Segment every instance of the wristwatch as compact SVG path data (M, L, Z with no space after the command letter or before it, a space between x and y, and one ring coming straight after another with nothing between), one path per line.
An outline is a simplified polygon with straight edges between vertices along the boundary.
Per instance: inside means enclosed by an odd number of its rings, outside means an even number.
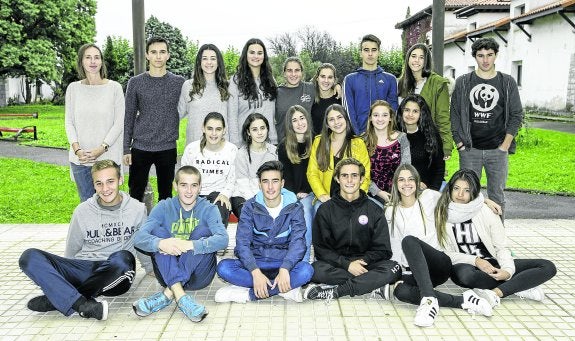
M107 152L109 148L109 145L105 143L103 143L100 145L104 148L105 152Z

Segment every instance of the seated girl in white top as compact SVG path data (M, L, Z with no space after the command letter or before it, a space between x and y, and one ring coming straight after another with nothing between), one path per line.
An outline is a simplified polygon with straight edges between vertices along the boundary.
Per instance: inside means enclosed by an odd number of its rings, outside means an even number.
M184 151L181 161L182 166L188 165L196 167L201 172L201 185L200 196L204 197L217 206L220 212L224 225L227 226L231 207L230 199L233 191L236 178L235 169L235 162L238 150L234 144L225 140L226 131L225 120L222 114L215 112L210 112L204 119L201 139L188 144Z

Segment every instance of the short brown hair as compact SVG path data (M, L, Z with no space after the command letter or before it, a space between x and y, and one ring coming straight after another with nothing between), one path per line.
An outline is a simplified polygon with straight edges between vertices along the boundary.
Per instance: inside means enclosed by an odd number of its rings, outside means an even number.
M176 171L174 181L177 185L179 182L180 178L180 174L196 175L198 178L200 185L201 183L201 174L199 170L195 167L187 165L183 166Z
M354 158L345 158L338 162L334 170L334 178L338 178L340 174L341 170L342 167L348 165L354 165L358 166L361 178L365 176L365 167L361 162Z

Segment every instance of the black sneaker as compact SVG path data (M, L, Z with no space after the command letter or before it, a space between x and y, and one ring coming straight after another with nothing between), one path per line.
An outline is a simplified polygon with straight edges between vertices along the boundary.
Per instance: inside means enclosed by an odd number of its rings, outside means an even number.
M45 295L41 295L33 298L29 301L28 301L27 305L28 309L38 312L45 312L57 310Z
M78 308L78 312L81 317L86 318L94 318L98 320L102 320L103 321L107 319L108 315L108 303L104 300L100 302L93 300L88 300Z
M325 300L330 301L338 298L337 286L325 286L314 284L310 284L304 292L304 298L312 300Z

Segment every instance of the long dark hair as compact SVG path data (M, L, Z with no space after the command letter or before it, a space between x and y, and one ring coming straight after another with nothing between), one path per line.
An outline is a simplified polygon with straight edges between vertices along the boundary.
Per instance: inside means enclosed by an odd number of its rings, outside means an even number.
M452 192L456 181L461 180L465 181L469 185L470 191L470 200L474 200L479 196L480 190L480 180L476 173L469 169L460 169L455 172L448 182L439 199L434 212L437 235L438 240L441 246L444 246L447 234L445 229L448 216L448 209L449 205L452 201Z
M425 137L425 150L432 156L440 152L441 148L439 147L441 142L438 131L433 121L429 107L422 96L415 94L410 94L402 101L398 109L398 126L400 130L407 133L407 130L403 118L403 112L407 103L412 102L416 103L420 109L420 116L417 125L418 129L422 131Z
M312 138L312 123L310 115L305 108L300 105L293 105L288 110L285 116L285 130L286 134L285 139L285 146L288 159L294 164L300 164L301 160L309 157L311 152ZM292 121L293 115L297 112L301 112L304 116L307 122L307 129L304 135L305 150L303 155L300 155L298 151L298 145L297 136L294 130Z
M427 45L421 43L417 43L410 48L405 55L403 67L401 76L398 80L398 88L399 96L404 98L408 95L414 92L416 86L416 82L412 72L408 64L410 56L415 49L420 49L423 51L424 59L424 64L422 70L422 77L429 77L433 69L431 53Z
M190 101L193 101L195 95L201 97L206 86L206 81L201 66L201 61L203 56L203 52L207 50L215 51L217 62L217 68L215 76L216 84L220 93L221 101L227 101L229 97L228 87L229 83L226 76L224 60L221 52L214 44L205 44L200 47L196 56L193 75L192 78L192 88L189 93Z
M252 38L247 41L244 46L237 67L236 73L233 77L233 81L237 84L240 94L242 94L244 99L256 101L259 99L255 80L250 69L247 58L248 50L249 46L255 44L259 45L263 48L264 58L260 72L260 85L259 87L263 94L263 97L271 101L275 100L277 96L277 85L273 77L272 69L266 48L262 40L256 38Z
M334 111L339 112L344 118L346 122L345 140L341 148L341 153L338 155L342 158L345 156L352 157L351 148L351 141L355 136L352 129L350 120L347 112L343 106L338 104L332 104L326 109L319 143L316 156L319 168L323 172L327 171L330 166L330 160L331 138L332 131L328 125L328 116L329 112ZM335 156L337 151L333 151Z
M268 132L266 139L269 143L269 123L266 117L259 113L252 113L247 117L242 126L241 134L242 138L246 145L248 155L249 163L251 163L251 158L250 147L252 142L252 138L249 134L250 124L259 119L263 120L267 128Z
M226 125L225 124L225 120L222 114L218 112L209 112L204 119L203 124L204 128L210 119L221 121L222 123L223 128L225 129ZM207 141L206 137L204 132L203 131L202 136L200 142L200 151L203 156L203 151L206 145Z

